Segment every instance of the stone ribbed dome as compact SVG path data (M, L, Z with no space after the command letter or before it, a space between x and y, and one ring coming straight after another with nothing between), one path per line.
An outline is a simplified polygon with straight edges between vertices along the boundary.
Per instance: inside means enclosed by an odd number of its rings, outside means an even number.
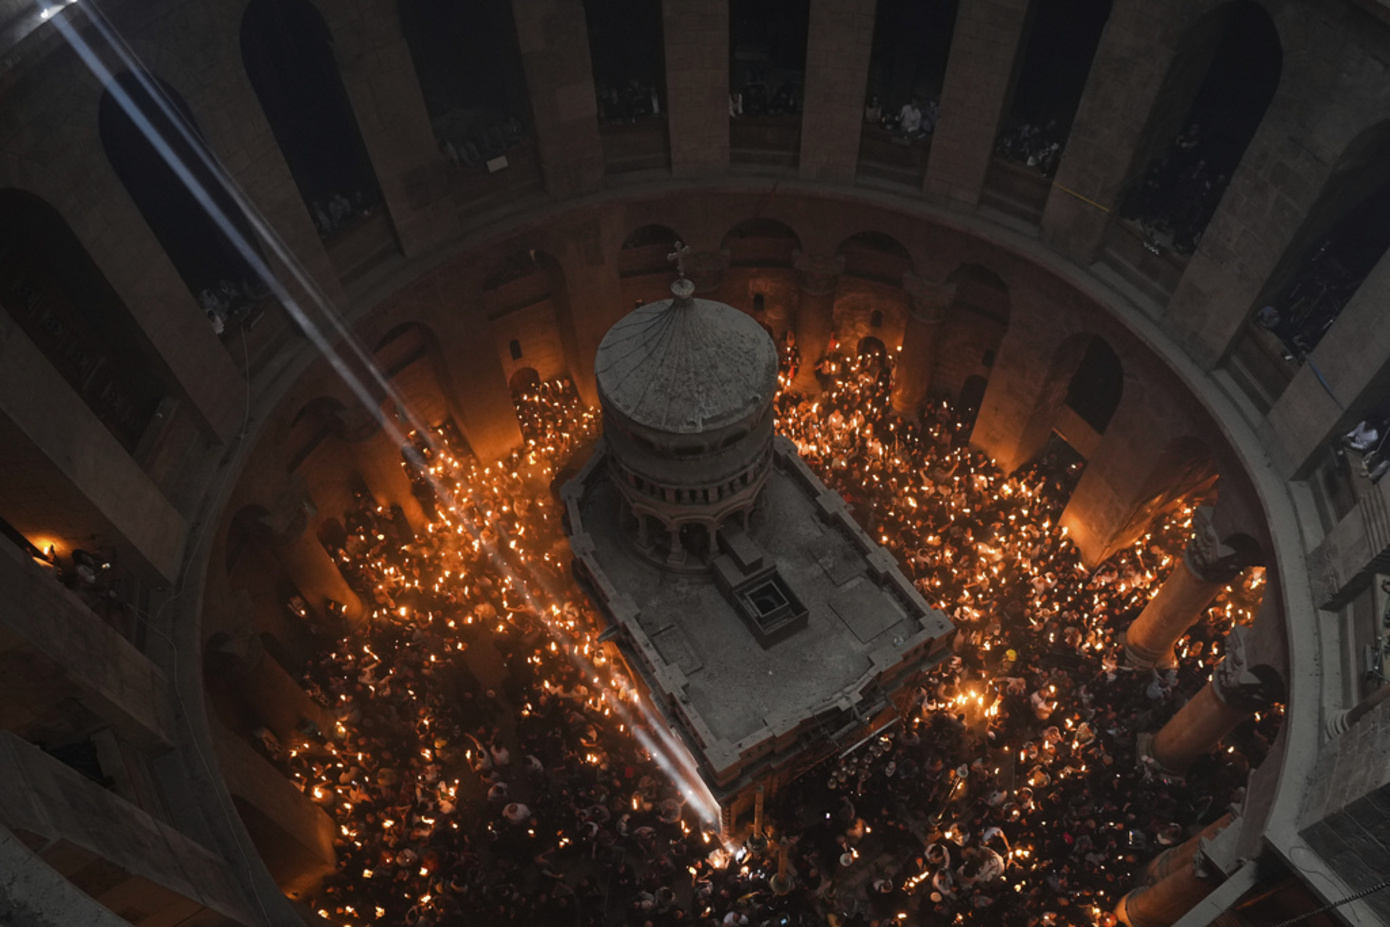
M632 311L608 331L598 349L595 366L598 389L605 404L635 423L659 431L677 434L697 434L730 424L763 408L776 392L778 365L777 349L766 331L751 317L721 302L692 298L690 281L680 280L673 287L675 298L648 304Z

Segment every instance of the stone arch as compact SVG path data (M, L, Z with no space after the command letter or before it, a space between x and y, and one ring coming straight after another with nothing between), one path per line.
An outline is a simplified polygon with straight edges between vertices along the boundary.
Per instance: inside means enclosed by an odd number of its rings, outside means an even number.
M1092 336L1086 344L1078 364L1069 379L1063 403L1100 434L1104 434L1122 397L1124 385L1124 372L1123 365L1118 355L1105 339L1099 336Z
M736 267L792 267L793 253L801 248L801 239L791 227L776 219L761 217L742 221L728 231L721 242L721 248L728 251L730 264Z
M465 4L449 0L397 0L402 31L437 141L454 162L480 167L484 160L500 155L528 138L532 121L530 103L514 16L508 0L478 0Z
M1251 307L1244 332L1233 343L1225 364L1244 382L1251 397L1267 411L1273 405L1306 357L1313 351L1390 245L1390 119L1365 128L1343 149L1320 192Z
M1039 0L1027 29L1027 36L1016 66L1013 87L996 148L997 153L1010 160L1024 163L1051 177L1070 132L1113 0ZM1049 153L1049 146L1056 144L1059 150Z
M618 263L620 277L628 277L659 274L668 275L674 273L674 266L668 257L674 250L676 241L685 241L672 229L664 225L650 224L634 230L623 242L619 252Z
M520 367L512 374L509 380L509 386L513 394L520 394L537 387L541 384L542 379L534 367Z
M174 392L174 379L130 311L61 214L41 198L24 190L0 189L0 271L0 304L84 403L127 451L133 451L149 427L161 403Z
M996 272L981 264L968 263L958 266L946 279L946 286L951 295L944 317L933 377L936 390L959 396L970 377L989 378L995 357L1008 330L1012 314L1012 301L1009 286Z
M1095 427L1092 421L1107 425L1119 403L1123 389L1123 366L1114 350L1104 338L1089 332L1079 332L1066 337L1056 347L1021 440L1016 458L1019 464L1026 463L1043 450L1054 431L1083 459L1089 459L1095 452L1105 429ZM1073 407L1073 402L1081 404L1085 417Z
M586 0L583 4L589 36L590 57L600 121L606 124L627 124L660 117L666 108L664 37L662 6L647 0Z
M1167 243L1180 253L1190 253L1216 209L1225 186L1240 163L1276 91L1282 74L1283 54L1278 32L1269 14L1254 0L1231 0L1210 10L1190 25L1179 39L1158 95L1148 117L1127 176L1120 214L1152 228L1167 227Z
M874 231L863 231L850 236L838 246L835 253L845 258L843 275L853 277L858 277L897 286L901 285L903 275L914 272L913 260L908 249L892 236Z
M344 405L334 397L322 396L309 401L292 418L286 441L287 450L285 467L287 472L293 472L329 437L344 437L347 430Z
M530 248L515 251L498 261L483 283L483 302L507 383L523 368L533 368L542 381L564 377L570 374L570 358L577 349L573 344L571 312L566 275L558 259L547 251ZM523 348L523 357L513 357L511 341L517 341Z
M859 340L856 351L856 356L873 358L880 364L887 359L888 351L882 340L874 336L867 336Z
M98 106L98 130L106 157L183 281L204 311L230 322L242 321L268 292L244 251L259 252L259 245L242 208L228 189L230 181L209 149L187 104L174 88L153 75L130 71L118 75L103 93ZM192 175L192 186L178 175L170 160ZM199 194L212 199L212 212L199 201Z
M253 504L244 506L233 515L228 524L224 566L229 576L233 574L238 564L253 544L260 543L270 544L274 539L274 532L269 526L270 512L262 506Z
M383 207L379 183L338 68L331 33L322 15L306 0L251 0L242 17L240 42L243 65L297 187L321 237L330 239Z

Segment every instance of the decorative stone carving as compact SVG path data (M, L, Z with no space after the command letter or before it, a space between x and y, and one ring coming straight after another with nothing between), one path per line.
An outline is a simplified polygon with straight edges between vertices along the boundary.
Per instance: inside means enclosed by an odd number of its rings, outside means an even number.
M1196 511L1193 520L1194 536L1184 550L1184 560L1193 575L1204 582L1220 585L1227 585L1249 565L1249 558L1245 553L1221 540L1213 522L1213 508L1201 505Z
M845 260L844 255L808 255L797 249L792 254L792 266L795 271L798 287L804 292L810 295L829 295L837 288L840 275L844 272Z
M1282 693L1282 685L1276 672L1269 666L1252 664L1249 652L1250 628L1236 626L1228 633L1225 656L1214 672L1211 680L1213 689L1220 700L1232 708L1244 711L1256 711L1278 700Z
M940 284L911 273L905 273L902 278L903 291L910 297L910 312L915 319L928 324L938 324L943 321L945 309L954 300L957 288L955 284Z

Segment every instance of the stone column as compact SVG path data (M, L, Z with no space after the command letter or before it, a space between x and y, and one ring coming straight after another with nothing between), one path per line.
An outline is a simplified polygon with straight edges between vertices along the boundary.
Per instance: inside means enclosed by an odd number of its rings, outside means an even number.
M330 25L342 80L402 252L409 258L425 253L458 233L458 218L445 194L447 165L441 155L413 66L395 4L367 3L362 4L324 4L321 8Z
M1243 720L1272 700L1271 684L1266 677L1253 672L1247 656L1246 640L1250 629L1236 626L1227 638L1227 653L1214 672L1210 681L1155 734L1145 747L1141 742L1141 753L1169 774L1182 775L1202 756L1212 749Z
M927 193L961 209L972 209L978 204L1010 87L1010 80L1023 36L1029 5L1025 0L961 0L942 91L938 124L933 137L925 184Z
M1221 591L1242 572L1246 564L1237 551L1222 543L1212 523L1212 508L1204 506L1198 508L1194 516L1194 535L1184 549L1181 560L1165 580L1157 593L1125 632L1125 657L1128 664L1141 668L1175 665L1174 646Z
M1144 883L1127 894L1116 908L1116 916L1129 927L1167 927L1177 921L1221 881L1219 870L1206 857L1205 846L1232 822L1232 814L1227 814L1181 845L1170 849L1152 861L1146 869Z
M902 347L894 373L894 384L891 400L894 411L901 415L915 416L930 387L946 308L954 298L956 286L938 284L909 273L903 276L902 285L910 300L908 317Z
M264 724L283 742L289 743L299 736L297 726L306 718L325 730L333 723L330 712L308 695L294 678L266 651L259 635L253 632L228 636L209 649L206 664L209 681L220 687L248 728Z
M832 182L853 182L855 173L863 121L864 97L872 49L876 0L811 0L808 36L806 85L800 158L800 175L805 179Z
M793 388L804 393L817 394L820 388L815 375L816 367L825 354L833 331L833 313L835 294L845 261L842 255L806 255L798 249L793 254L793 262L799 293L799 300L793 324L797 346L800 352L801 364Z
M662 0L668 107L668 124L673 175L690 176L723 170L729 162L729 4L724 0Z
M357 595L347 583L334 560L313 532L307 529L307 516L292 527L290 534L278 539L274 545L274 554L279 558L284 570L314 608L323 612L326 599L343 603L345 616L354 620L362 615L363 607Z
M580 0L513 0L512 4L547 191L556 198L568 198L597 189L602 184L604 167L585 15Z
M0 822L39 857L71 883L97 901L131 919L137 906L143 923L202 923L269 924L238 888L233 868L223 857L6 730L0 736ZM20 881L6 871L7 887ZM34 922L22 914L19 922ZM84 919L65 923L89 923Z

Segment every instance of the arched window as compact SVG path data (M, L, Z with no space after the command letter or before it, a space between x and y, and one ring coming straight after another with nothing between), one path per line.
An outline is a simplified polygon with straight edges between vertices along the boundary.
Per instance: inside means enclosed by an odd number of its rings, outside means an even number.
M732 162L782 167L794 166L800 157L800 121L804 92L810 6L808 0L730 0L730 158Z
M1109 344L1099 337L1092 337L1087 344L1079 365L1070 379L1063 402L1098 433L1104 433L1122 396L1124 381L1123 368L1119 358Z
M126 307L61 215L43 200L25 191L0 189L0 282L0 306L18 325L121 444L132 452L143 436L172 381L163 362Z
M1279 83L1283 57L1278 35L1266 10L1251 0L1238 0L1212 10L1190 28L1179 44L1150 115L1121 210L1122 217L1137 222L1151 247L1184 255L1193 252L1259 125Z
M591 62L601 124L627 124L661 117L665 111L665 71L662 5L648 0L584 0L583 6L587 25Z
M509 0L398 0L402 29L430 119L441 147L457 163L474 166L502 154L529 139L531 120L528 93L512 9Z
M1048 177L1053 176L1068 137L1113 0L1034 0L1031 21L1019 66L1015 70L1009 108L1000 131L996 151L1003 158L1025 165Z
M327 23L307 0L251 0L242 19L241 54L250 80L301 195L321 236L327 238L382 208L382 200L377 179L338 68Z
M98 112L99 133L106 156L184 282L204 310L226 323L242 321L266 290L242 249L259 249L248 221L225 185L229 181L215 163L186 104L172 87L149 74L122 73L101 96ZM192 187L173 169L170 158L193 176ZM199 200L200 192L213 202L211 210Z
M858 170L859 174L920 187L924 177L930 137L935 125L936 104L940 99L958 7L958 0L878 0L876 12ZM903 129L900 118L907 104L912 104L922 119L916 130Z

